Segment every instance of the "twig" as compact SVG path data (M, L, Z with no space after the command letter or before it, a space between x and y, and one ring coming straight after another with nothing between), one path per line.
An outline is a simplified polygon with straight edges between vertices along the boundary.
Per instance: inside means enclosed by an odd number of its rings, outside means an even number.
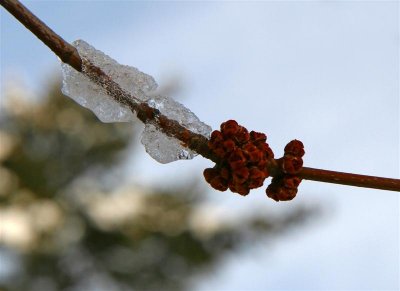
M381 177L363 175L348 173L319 169L304 167L299 172L298 176L303 179L337 184L348 185L352 186L370 188L379 189L400 192L400 180L398 179L385 178Z
M81 59L76 49L53 31L22 4L18 1L12 0L0 0L1 5L13 15L17 19L28 29L35 35L58 56L63 62L68 64L74 68L78 71L81 71Z
M136 103L132 101L132 97L129 93L125 91L100 69L86 60L81 59L76 49L53 31L17 0L0 0L0 4L54 52L63 62L68 64L78 71L82 72L83 64L85 67L85 74L95 82L105 88L110 96L127 106L136 113L139 119L144 123L149 122L156 123L158 128L168 135L178 139L189 148L206 158L216 162L220 161L208 147L208 139L201 135L193 133L182 126L176 121L168 119L146 103ZM298 176L303 179L354 186L380 189L400 192L400 180L338 172L304 167L299 171ZM272 176L278 176L282 174L280 169L277 166L270 170Z

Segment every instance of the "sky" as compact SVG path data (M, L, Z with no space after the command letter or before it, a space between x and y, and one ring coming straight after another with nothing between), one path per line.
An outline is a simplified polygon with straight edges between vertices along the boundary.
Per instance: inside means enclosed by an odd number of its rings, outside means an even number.
M399 178L399 111L399 3L395 1L321 1L209 2L25 1L26 5L55 31L69 41L82 39L124 64L131 65L154 77L161 86L177 81L180 89L170 93L215 130L224 120L233 119L250 129L266 133L276 156L280 156L286 143L295 138L304 142L306 151L305 166L363 174ZM196 290L395 290L400 288L400 210L399 193L307 181L302 181L297 198L289 203L276 203L265 196L265 187L254 191L246 198L227 192L210 191L211 203L221 208L227 216L233 216L240 212L252 212L265 206L268 211L283 213L302 205L323 205L325 214L309 226L296 230L272 244L255 243L255 247L229 257L217 271L197 284ZM49 75L59 71L59 62L52 52L6 12L1 9L1 90L12 77L22 79L31 90L39 94ZM165 184L184 182L213 163L201 158L161 165L145 154L144 148L136 147L142 158L128 161L127 166L144 185L155 180Z

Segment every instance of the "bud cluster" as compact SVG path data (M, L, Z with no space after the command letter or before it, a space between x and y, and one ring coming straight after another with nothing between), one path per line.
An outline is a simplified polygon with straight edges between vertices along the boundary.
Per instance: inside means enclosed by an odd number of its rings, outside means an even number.
M247 195L251 189L257 188L263 185L264 180L269 177L268 166L275 156L266 141L267 138L265 134L252 131L249 133L245 127L241 126L234 120L229 120L221 124L220 131L216 130L212 132L208 145L212 152L223 161L217 164L212 168L205 169L204 176L207 182L214 188L221 191L229 189L233 192L243 195Z
M280 159L277 160L283 174L272 179L271 183L266 190L267 196L277 201L285 201L292 200L296 196L301 179L297 175L301 169L303 164L302 158L305 152L304 147L302 142L298 140L293 140L287 144L284 150L284 156Z

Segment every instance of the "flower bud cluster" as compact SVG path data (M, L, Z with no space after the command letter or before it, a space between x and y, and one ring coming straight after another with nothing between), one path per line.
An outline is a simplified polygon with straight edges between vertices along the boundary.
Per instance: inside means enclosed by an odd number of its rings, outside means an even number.
M283 174L272 179L271 183L266 190L267 196L277 201L285 201L292 200L296 196L301 179L297 175L301 169L303 164L302 158L305 152L304 147L302 142L298 140L293 140L287 144L284 150L284 155L281 159L277 160Z
M245 127L241 126L234 120L229 120L221 124L220 131L216 130L212 132L208 145L212 152L222 161L211 168L205 169L204 176L207 182L214 188L221 191L229 189L233 192L243 195L247 195L251 189L257 188L263 185L264 180L269 177L268 166L275 156L266 141L267 138L265 134L252 131L249 133Z

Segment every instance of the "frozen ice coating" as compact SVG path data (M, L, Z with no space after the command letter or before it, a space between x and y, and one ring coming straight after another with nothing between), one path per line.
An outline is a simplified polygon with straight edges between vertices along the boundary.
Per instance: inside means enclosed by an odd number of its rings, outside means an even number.
M134 116L130 109L118 103L108 96L102 87L94 83L87 77L66 64L62 64L63 80L62 92L74 100L81 105L93 111L98 118L103 122L125 122L134 120ZM139 71L139 70L133 67L122 65L100 51L95 49L83 40L78 40L73 43L82 59L90 60L93 64L100 68L118 84L123 89L142 102L148 98L146 93L157 89L157 84L152 77Z
M180 145L180 141L174 138L168 136L157 130L157 128L152 124L146 124L145 129L142 135L141 141L145 148L147 153L153 158L159 162L164 164L172 162L181 159L191 159L197 154Z
M192 159L196 154L196 153L181 145L180 141L166 135L157 129L155 125L151 124L146 124L141 141L149 155L161 163L167 163L181 159ZM181 104L170 98L159 95L152 97L146 101L148 105L159 110L161 114L166 115L169 119L178 121L183 126L193 132L208 137L212 131L211 127L199 120L197 116Z
M181 125L193 132L200 134L208 138L212 130L210 126L200 121L198 117L191 111L178 102L170 98L159 95L154 96L146 101L150 106L159 110L162 114L166 116L170 119L178 121Z
M153 77L146 74L133 67L120 64L102 52L94 48L82 40L78 40L73 43L82 59L88 60L93 64L98 67L124 90L130 93L134 102L146 102L152 107L158 109L160 113L172 120L175 120L183 126L193 132L209 137L212 128L199 120L197 116L181 104L170 98L156 93L157 85ZM81 105L93 111L96 116L103 122L127 122L135 120L135 116L130 109L119 103L109 96L103 88L91 81L88 77L69 66L69 65L62 63L63 83L62 92L74 100ZM192 159L196 153L182 146L179 140L168 136L162 132L153 124L146 124L141 141L149 155L160 163L167 163L181 159ZM83 64L83 71L86 69Z

